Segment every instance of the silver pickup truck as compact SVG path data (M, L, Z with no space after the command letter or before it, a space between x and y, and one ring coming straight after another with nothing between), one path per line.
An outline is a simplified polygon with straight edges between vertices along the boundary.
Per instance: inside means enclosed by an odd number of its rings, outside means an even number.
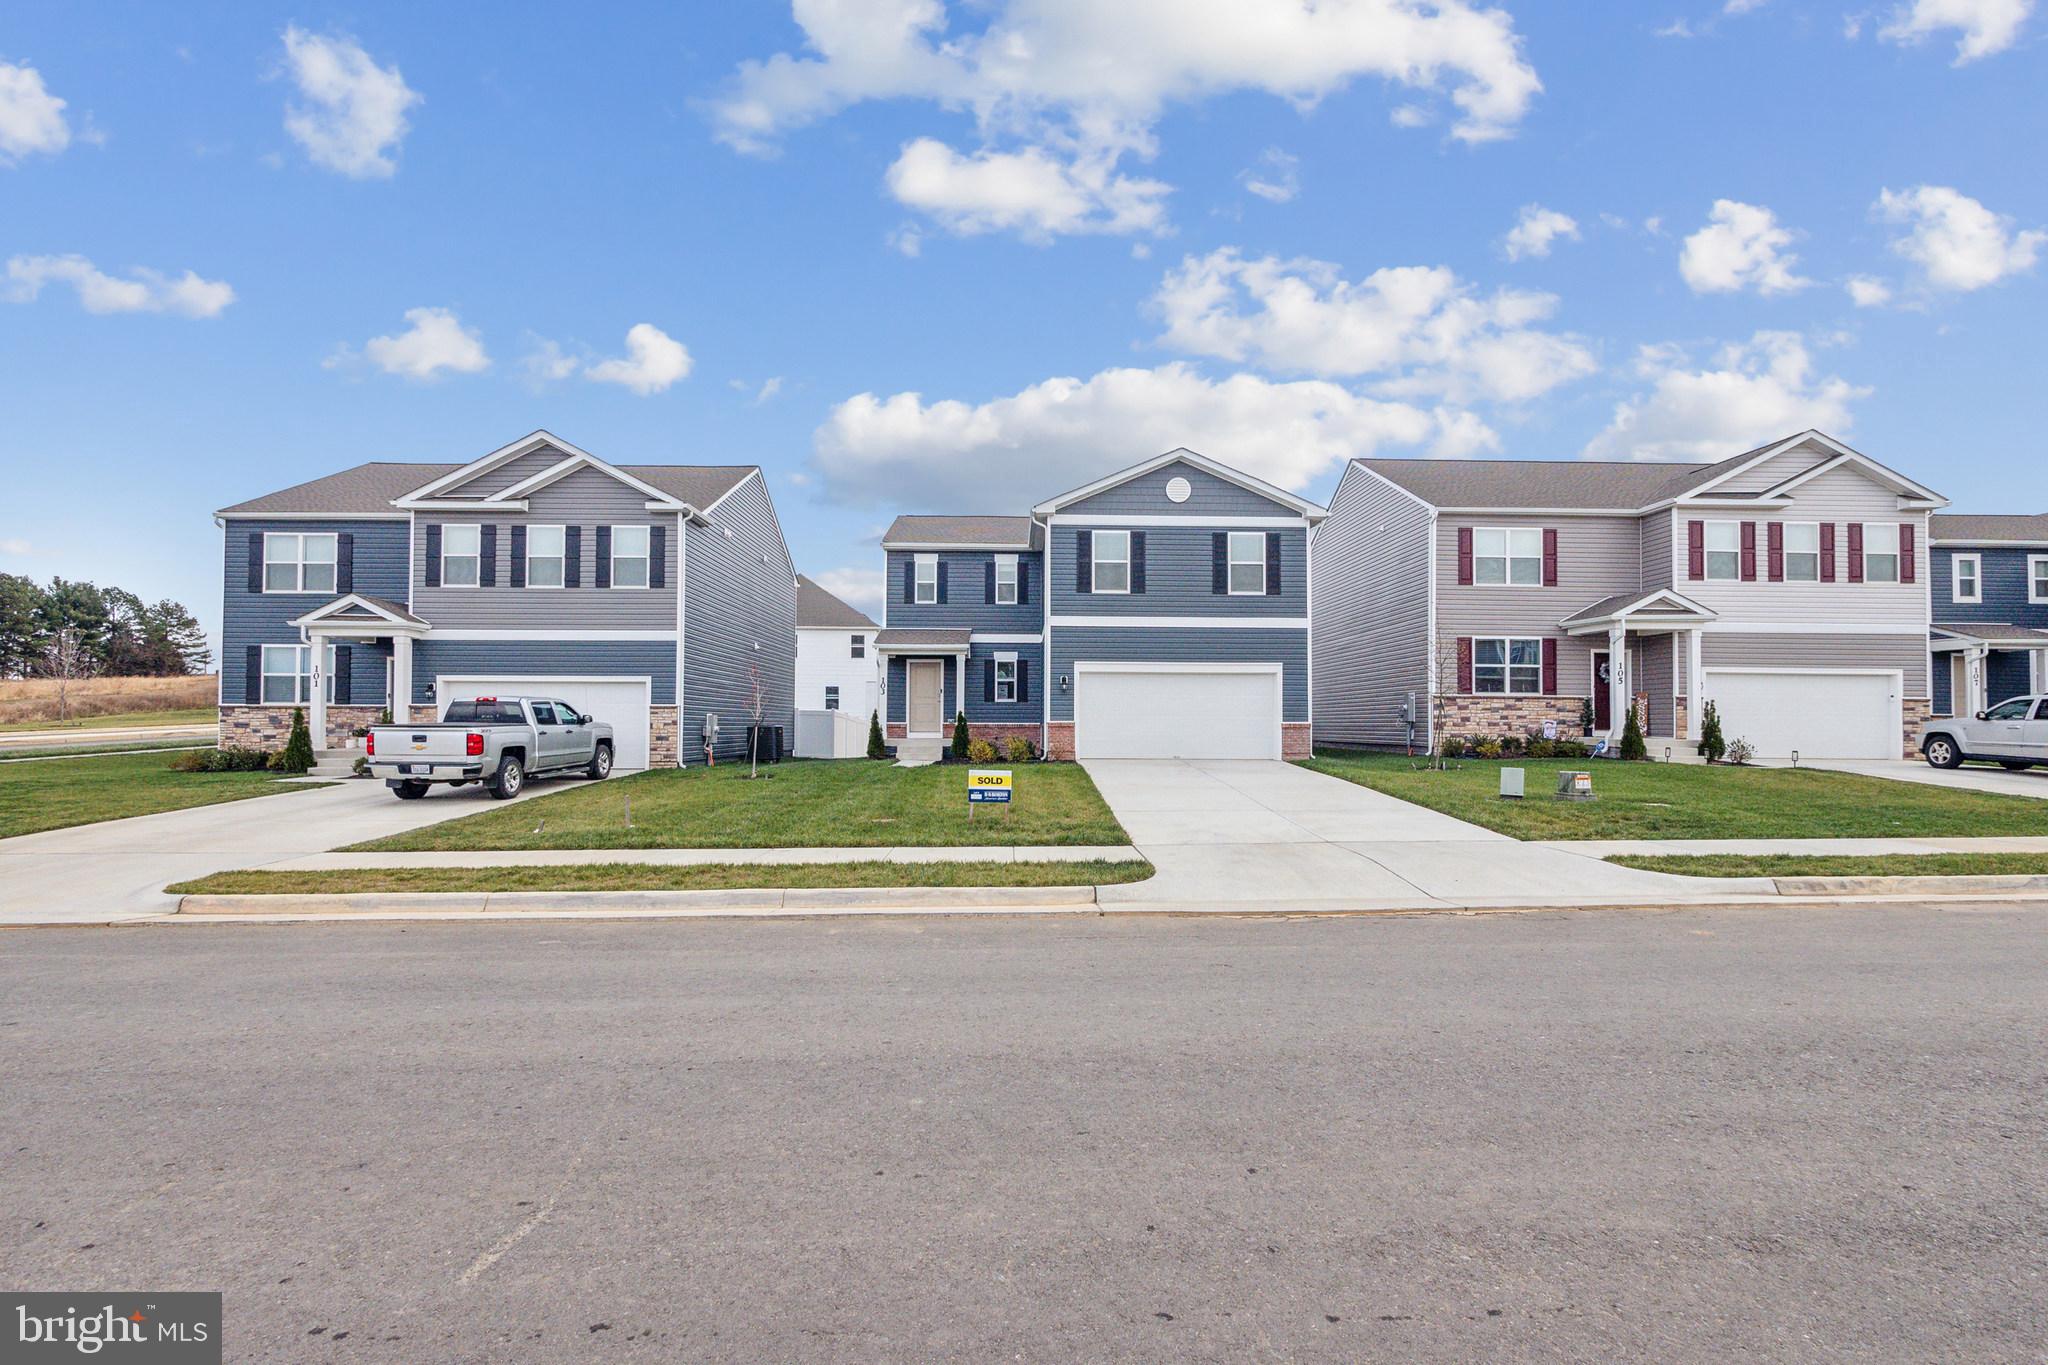
M419 799L432 784L484 783L497 800L517 796L529 777L577 774L600 780L608 775L613 764L614 740L612 728L559 699L521 696L451 699L440 722L373 726L368 737L367 756L372 776L382 779L400 799Z

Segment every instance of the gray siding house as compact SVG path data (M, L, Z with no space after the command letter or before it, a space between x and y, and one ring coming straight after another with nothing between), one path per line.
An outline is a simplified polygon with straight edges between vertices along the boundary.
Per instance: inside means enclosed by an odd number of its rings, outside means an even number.
M1323 509L1188 450L1176 450L1038 504L1028 516L903 516L884 534L887 592L879 649L886 662L887 736L902 752L935 752L958 711L979 737L1026 736L1051 757L1296 757L1309 750L1309 535Z
M1937 514L1932 517L1932 590L1933 707L1936 715L1975 714L2011 697L2048 691L2048 514Z
M1632 706L1653 748L1687 749L1697 739L1704 700L1717 705L1727 737L1748 739L1762 757L1901 757L1931 709L1927 647L1929 513L1946 504L1939 495L1817 431L1810 431L1714 464L1354 459L1315 538L1314 581L1316 741L1323 745L1425 749L1447 736L1553 731L1615 741Z
M567 700L615 727L620 769L701 763L711 754L739 758L757 700L764 725L793 725L796 577L760 470L751 466L612 465L542 430L468 463L371 463L222 509L215 516L225 533L221 743L257 747L281 745L294 707L306 707L318 747L335 748L388 709L395 718L429 719L457 697L538 691Z

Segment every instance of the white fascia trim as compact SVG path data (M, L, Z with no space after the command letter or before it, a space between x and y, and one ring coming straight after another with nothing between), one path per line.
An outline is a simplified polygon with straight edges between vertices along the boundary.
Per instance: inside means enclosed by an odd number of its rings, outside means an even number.
M1857 465L1904 500L1925 502L1944 507L1948 501L1937 493L1857 452L1844 448L1843 452L1764 491L1763 497L1782 497L1814 478L1851 464Z
M2048 546L2048 540L1997 540L1978 538L1955 539L1951 538L1930 538L1930 546L1948 547L2044 548Z
M1083 673L1214 674L1219 673L1267 675L1278 677L1284 676L1284 664L1277 662L1146 662L1077 660L1071 665L1076 677Z
M425 511L487 513L495 511L517 511L523 513L529 511L529 504L524 500L513 502L490 502L485 500L445 499L421 499L405 498L394 501L394 506L413 511Z
M686 505L661 490L586 452L578 452L565 459L483 500L487 504L495 505L518 500L528 493L548 486L562 478L583 468L591 468L647 495L650 507L662 510L677 510Z
M1898 679L1903 687L1903 670L1883 667L1786 666L1709 665L1701 670L1706 674L1818 675L1865 676L1882 676Z
M1864 624L1844 622L1798 623L1764 622L1721 620L1710 622L1697 628L1710 633L1722 634L1733 633L1775 635L1895 635L1917 637L1925 636L1926 628L1918 624L1903 625L1878 623Z
M749 480L761 477L761 470L757 465L749 472L703 509L706 516L745 485Z
M370 613L390 624L408 629L423 630L430 628L424 621L405 621L361 594L352 592L341 596L323 606L287 622L295 626L318 624L327 618L348 610L359 609Z
M532 433L472 461L395 500L400 507L414 501L430 499L450 488L455 487L545 445L552 445L573 456L587 454L577 447L553 435L544 429L537 429Z
M680 638L680 631L658 630L614 630L592 629L570 630L520 629L435 629L426 637L431 641L523 641L572 642L672 641Z
M1377 480L1416 503L1417 505L1430 510L1434 514L1438 509L1424 498L1381 473L1354 459L1347 465L1347 480L1351 471L1355 471ZM1333 504L1342 491L1342 479L1333 500Z
M241 512L223 511L215 514L216 520L224 526L226 521L392 521L407 520L409 513L402 511L383 513L287 512Z
M1123 484L1170 463L1184 461L1213 476L1297 511L1309 519L1320 519L1328 514L1322 507L1184 447L1179 447L1041 503L1032 509L1033 516L1050 515L1066 504L1078 501Z
M1021 543L913 542L900 541L883 541L880 547L886 551L913 552L980 552L1029 553L1034 551L1032 545Z
M996 633L986 634L975 632L970 634L970 644L1042 644L1045 638L1040 634Z
M1303 517L1128 515L1077 515L1059 514L1054 519L1059 525L1117 527L1127 526L1150 527L1185 527L1191 529L1228 528L1303 529L1309 522Z
M1112 615L1108 616L1067 616L1050 617L1050 625L1059 628L1118 628L1307 630L1309 617L1215 617Z
M523 684L538 683L639 683L651 686L652 675L606 674L520 674L472 673L473 674L436 675L437 681L464 682L493 681Z
M1845 446L1815 429L1808 429L1762 449L1739 465L1687 490L1681 497L1696 497L1810 440L1816 440L1837 454L1855 453Z

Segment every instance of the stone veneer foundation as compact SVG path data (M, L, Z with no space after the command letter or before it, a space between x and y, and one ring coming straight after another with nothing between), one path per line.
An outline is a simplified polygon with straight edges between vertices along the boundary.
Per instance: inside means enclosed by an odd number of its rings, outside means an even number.
M280 752L289 739L294 709L306 710L311 723L310 708L272 705L228 705L219 708L217 739L218 747ZM382 718L382 706L331 705L326 708L327 741L323 744L318 736L313 737L315 750L350 748L354 728L374 725Z
M1933 706L1930 698L1910 698L1902 700L1903 733L1903 753L1905 758L1916 759L1923 757L1918 744L1918 732L1920 727L1933 718Z
M1557 738L1582 739L1587 736L1580 723L1585 698L1566 696L1514 696L1459 694L1441 699L1438 720L1438 742L1447 737L1499 738L1510 734L1523 736L1541 730L1544 722L1556 722ZM1638 707L1646 708L1647 698L1638 698Z
M679 762L679 709L672 705L652 705L650 709L649 768L676 767Z

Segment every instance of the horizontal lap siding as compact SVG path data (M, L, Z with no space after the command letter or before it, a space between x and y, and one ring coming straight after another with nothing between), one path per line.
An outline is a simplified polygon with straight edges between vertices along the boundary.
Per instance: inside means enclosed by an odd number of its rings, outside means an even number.
M1716 486L1714 493L1760 493L1833 458L1836 451L1809 443L1800 445Z
M427 692L437 676L494 677L648 677L652 679L651 702L655 705L675 705L675 648L673 641L553 641L513 640L447 641L427 638L414 645L413 704L423 704L438 700Z
M544 446L445 490L442 496L458 498L482 498L494 495L559 464L570 457L566 453L552 446Z
M1037 724L1043 719L1046 691L1043 647L1036 644L976 644L972 645L963 689L966 715L971 723ZM997 653L1013 653L1028 669L1029 699L1021 702L989 702L984 700L985 690L984 673Z
M1055 616L1264 616L1302 618L1307 616L1307 525L1281 530L1281 592L1275 595L1228 595L1213 592L1214 535L1228 528L1195 523L1186 528L1153 525L1129 528L1145 534L1146 591L1142 594L1079 593L1075 584L1080 532L1122 529L1112 526L1079 528L1057 521L1052 528L1052 611Z
M1331 516L1314 532L1313 555L1314 739L1319 744L1392 747L1408 744L1409 731L1400 714L1411 693L1416 700L1416 741L1426 746L1430 691L1429 620L1430 509L1357 466L1350 466L1331 504Z
M531 512L419 512L414 540L413 610L437 629L675 630L679 523L676 514L647 511L647 496L594 469L584 468L530 495ZM425 587L428 524L496 524L495 586L471 588ZM513 525L580 525L580 588L512 588L512 529ZM665 527L665 587L634 589L596 587L598 525L644 525Z
M1898 669L1903 673L1906 697L1928 697L1927 642L1917 635L1773 634L1708 631L1702 635L1702 667L1741 667L1789 669L1814 668L1871 668Z
M1306 722L1309 718L1307 674L1307 631L1299 629L1204 629L1122 628L1114 627L1056 627L1052 633L1052 656L1048 672L1072 679L1076 662L1236 663L1240 662L1279 663L1283 668L1283 721ZM1065 722L1073 719L1073 691L1062 692L1055 686L1051 693L1051 720Z
M912 571L915 552L891 551L886 554L885 621L889 627L899 629L967 628L986 633L1040 633L1043 624L1045 574L1039 553L1019 551L1020 575L1029 573L1029 602L999 605L989 602L987 571L997 552L963 551L935 552L946 570L946 602L935 604L917 604L906 601L905 579Z
M1987 698L1991 706L2010 698L2029 694L2032 690L2032 679L2029 654L2023 651L1995 650L1988 654L1986 672Z
M249 535L265 533L321 533L353 535L353 591L403 603L407 594L406 570L408 526L404 521L278 520L250 521L231 519L226 522L223 564L223 623L220 665L220 698L226 705L242 704L245 699L245 664L248 645L301 644L300 631L288 622L334 600L339 593L278 594L248 592ZM381 704L384 700L381 662L348 697L336 696L339 703Z
M719 758L742 757L746 752L745 727L752 722L752 672L757 666L765 699L762 724L784 726L786 742L794 739L795 603L794 571L761 478L749 477L712 512L712 527L688 526L687 583L684 590L684 713L681 724L685 762L702 762L701 727L706 711L720 716Z
M1931 691L1932 712L1936 715L1951 715L1955 713L1955 707L1952 688L1956 655L1948 653L1934 655L1932 662Z
M1289 517L1297 515L1295 510L1182 461L1176 461L1060 509L1060 516L1149 515L1201 517L1232 516ZM1184 503L1174 503L1166 495L1166 486L1176 477L1187 479L1191 494Z
M1661 736L1674 735L1677 637L1667 634L1649 634L1637 638L1632 650L1632 659L1637 670L1635 691L1647 694L1649 709L1649 734Z
M1674 554L1676 514L1670 509L1647 514L1640 518L1639 527L1641 540L1639 585L1645 593L1654 589L1677 587Z
M2029 603L2028 555L2048 555L2048 548L1943 546L1933 552L1932 585L1932 617L1935 622L1989 622L2048 629L2048 603ZM1980 554L1981 602L1957 604L1953 599L1953 557L1958 553Z

